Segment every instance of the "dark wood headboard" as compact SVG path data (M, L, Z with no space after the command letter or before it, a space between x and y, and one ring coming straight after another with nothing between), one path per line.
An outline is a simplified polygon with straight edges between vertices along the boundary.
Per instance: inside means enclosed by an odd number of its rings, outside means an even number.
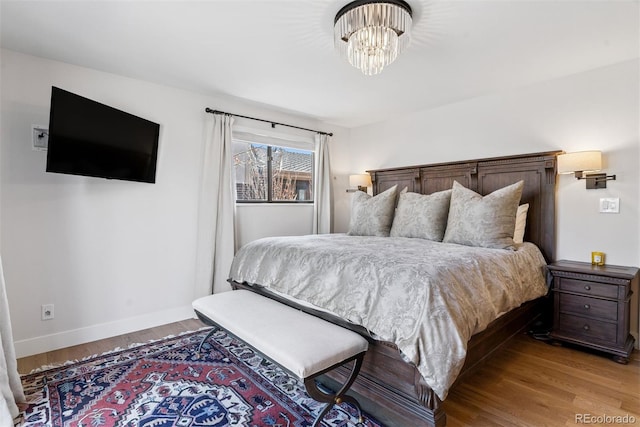
M375 170L368 171L372 177L374 195L379 193L397 184L399 191L406 187L412 192L427 194L452 188L454 180L480 194L485 195L505 186L512 184L520 180L524 180L524 188L520 204L529 203L529 208L525 236L525 241L533 242L539 247L548 262L555 260L555 212L556 190L556 156L563 151L548 152L490 158Z

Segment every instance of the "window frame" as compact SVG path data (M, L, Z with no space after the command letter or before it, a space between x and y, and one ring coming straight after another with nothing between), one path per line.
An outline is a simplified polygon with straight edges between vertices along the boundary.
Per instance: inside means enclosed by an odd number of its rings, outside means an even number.
M236 177L234 165L234 177L235 204L296 204L307 205L315 203L314 193L313 189L315 185L315 150L295 147L291 147L284 145L254 141L250 141L243 138L240 139L232 138L232 143L245 143L253 145L264 145L267 149L267 174L266 178L267 186L267 197L265 200L253 199L246 199L240 200L237 198L238 194ZM311 154L311 196L311 200L299 200L295 199L289 200L273 200L273 165L272 167L273 157L272 152L275 147L287 150L305 151Z

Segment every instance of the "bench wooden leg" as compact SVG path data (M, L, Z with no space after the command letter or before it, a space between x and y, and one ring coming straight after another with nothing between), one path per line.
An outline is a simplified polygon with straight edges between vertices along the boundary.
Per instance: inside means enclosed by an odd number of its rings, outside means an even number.
M358 422L363 424L364 420L360 406L356 399L350 396L346 395L346 393L355 381L358 375L363 362L365 353L361 353L353 359L343 362L340 366L355 359L349 378L337 393L327 393L319 389L315 380L319 376L336 367L318 373L310 377L303 379L307 392L314 400L327 403L314 422L312 427L320 426L323 418L335 404L339 404L344 401L350 403L355 406L358 412Z

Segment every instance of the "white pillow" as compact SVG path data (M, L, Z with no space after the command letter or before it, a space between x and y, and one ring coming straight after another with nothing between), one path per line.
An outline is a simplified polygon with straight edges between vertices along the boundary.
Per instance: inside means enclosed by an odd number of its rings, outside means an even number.
M522 244L524 240L524 236L526 224L527 215L529 207L529 204L524 204L519 206L517 211L515 227L513 239L515 244Z

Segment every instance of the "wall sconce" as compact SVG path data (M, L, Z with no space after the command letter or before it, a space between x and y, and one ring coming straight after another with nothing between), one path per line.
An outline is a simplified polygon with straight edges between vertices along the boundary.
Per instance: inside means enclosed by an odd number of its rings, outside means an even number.
M368 174L359 174L355 175L349 175L349 184L351 188L346 191L351 192L360 191L367 192L367 187L372 186L371 176Z
M575 173L576 179L586 179L586 189L595 189L606 188L606 181L611 180L616 180L616 175L607 175L604 173L593 173L585 174L585 172L590 172L602 170L602 157L600 151L585 151L562 154L557 156L557 166L559 174Z

